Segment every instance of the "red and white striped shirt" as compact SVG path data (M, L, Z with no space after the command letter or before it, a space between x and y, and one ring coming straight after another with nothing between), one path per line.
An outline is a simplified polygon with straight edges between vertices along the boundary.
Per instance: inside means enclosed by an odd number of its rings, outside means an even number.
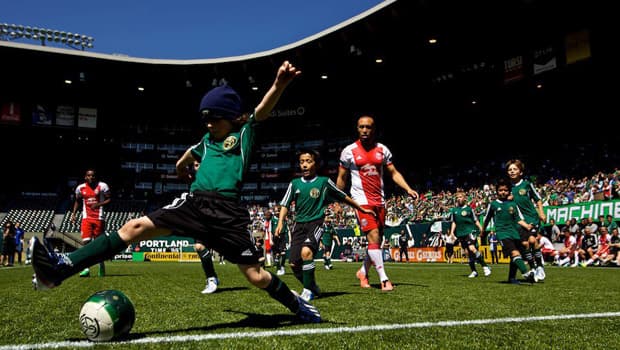
M106 195L109 195L110 190L107 184L103 182L98 182L96 187L93 190L86 182L77 186L75 191L76 199L83 199L82 214L82 219L91 219L104 220L104 211L103 206L98 207L95 209L90 208L92 204L102 202L106 199Z
M380 206L384 205L384 191L383 172L384 166L392 164L392 154L386 146L380 143L376 143L375 147L366 151L359 140L354 143L349 145L343 149L340 159L340 167L350 170L351 176L351 197L361 205L367 205Z

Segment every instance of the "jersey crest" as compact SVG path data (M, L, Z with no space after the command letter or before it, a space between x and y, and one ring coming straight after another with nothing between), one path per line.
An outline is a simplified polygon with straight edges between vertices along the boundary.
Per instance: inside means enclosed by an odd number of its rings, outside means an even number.
M320 190L316 187L311 189L309 194L311 198L315 198L314 199L318 198L320 194Z
M231 135L226 138L223 143L222 146L225 151L227 151L231 149L237 144L238 140L236 136Z

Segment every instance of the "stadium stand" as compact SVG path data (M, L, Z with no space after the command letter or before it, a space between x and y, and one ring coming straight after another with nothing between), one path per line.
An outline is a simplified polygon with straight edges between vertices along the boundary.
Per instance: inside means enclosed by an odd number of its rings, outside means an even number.
M59 202L58 198L55 194L39 193L26 193L17 197L7 205L7 213L1 222L3 224L9 220L13 222L20 222L25 232L43 232L49 227L52 222L56 208Z
M147 200L135 200L113 199L105 209L106 228L106 232L111 232L116 231L126 222L132 218L138 217L143 214L147 205ZM80 233L81 211L77 210L75 223L71 223L71 210L68 210L64 215L60 226L57 232L64 233Z

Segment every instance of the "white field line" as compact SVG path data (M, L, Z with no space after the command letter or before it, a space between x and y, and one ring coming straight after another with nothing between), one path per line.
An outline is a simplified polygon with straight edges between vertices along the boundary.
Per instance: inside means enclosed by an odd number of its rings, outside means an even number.
M97 345L112 344L122 345L127 344L183 343L183 342L213 340L264 337L310 335L340 333L351 333L371 331L379 331L418 328L447 327L508 323L516 323L540 321L549 321L571 319L620 317L620 312L608 312L604 313L576 314L543 316L521 317L450 321L427 322L381 325L327 328L316 328L252 332L215 333L211 334L177 336L161 337L148 337L126 341L103 343L95 343L87 341L69 341L33 344L0 345L0 350L14 350L60 348L69 347L78 348L93 347Z

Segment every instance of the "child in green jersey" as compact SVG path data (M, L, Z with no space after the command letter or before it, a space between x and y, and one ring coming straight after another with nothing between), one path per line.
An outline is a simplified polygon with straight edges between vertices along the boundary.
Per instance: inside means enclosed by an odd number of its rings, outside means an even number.
M480 264L483 268L484 275L487 276L491 275L491 269L485 262L483 257L476 247L477 239L475 234L477 230L481 234L484 232L473 209L466 203L466 194L462 191L457 191L456 196L457 206L450 209L449 220L451 222L450 235L456 236L456 244L460 244L463 250L466 250L468 254L469 265L471 272L468 278L474 278L479 276L475 266L476 262Z
M539 280L544 280L546 276L544 269L544 263L540 245L536 237L539 230L541 222L545 223L546 217L543 208L541 197L531 182L523 178L525 167L523 162L517 159L513 159L506 163L507 174L512 184L512 190L510 199L517 204L527 223L531 225L529 231L519 227L519 231L524 247L524 257Z
M268 118L271 111L290 82L302 72L286 60L278 69L273 84L249 116L242 111L242 104L239 95L229 86L219 86L209 91L201 100L199 111L208 130L200 142L187 149L176 164L177 175L183 179L188 179L191 166L196 159L201 163L191 185L189 193L185 193L170 204L139 218L130 220L116 232L101 236L88 245L64 257L49 251L37 239L33 239L33 266L35 271L37 286L51 288L58 286L62 281L83 268L111 257L131 243L175 233L199 239L235 264L250 283L262 289L306 322L321 322L321 316L316 308L292 292L284 282L261 267L258 250L248 228L250 221L248 209L240 204L240 192L254 142L256 124Z
M509 182L504 179L500 179L497 184L496 188L497 192L497 199L489 204L482 226L483 233L492 218L494 220L495 228L497 237L503 248L504 255L511 258L508 282L516 284L520 283L516 279L516 270L518 269L526 280L530 282L535 282L538 280L535 275L534 271L528 271L522 259L521 253L523 247L518 230L519 226L529 230L532 225L525 222L524 218L516 204L508 199L511 192L511 186Z
M318 152L311 150L301 150L299 154L299 163L302 173L302 177L292 180L281 203L280 218L274 235L278 236L282 231L282 225L294 200L295 204L295 222L292 230L289 262L295 276L303 285L302 298L308 301L319 296L320 290L315 281L315 269L314 256L318 249L323 232L324 212L328 204L335 201L344 202L365 213L373 215L373 211L362 207L350 197L340 190L336 186L327 176L317 176L317 170L319 159Z

